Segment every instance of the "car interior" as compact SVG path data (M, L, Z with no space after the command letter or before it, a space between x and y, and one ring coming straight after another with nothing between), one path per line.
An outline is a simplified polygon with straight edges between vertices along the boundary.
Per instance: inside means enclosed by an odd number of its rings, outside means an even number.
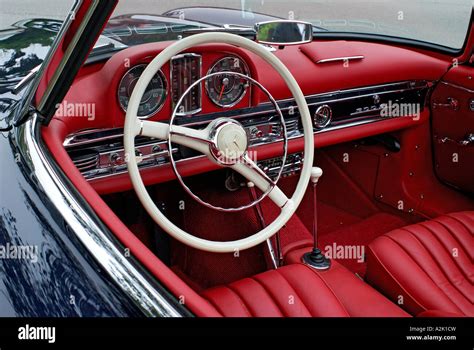
M311 117L312 133L305 135L300 108L286 81L262 55L232 44L216 42L197 45L173 56L153 75L136 109L139 121L168 123L191 130L203 130L222 118L238 121L238 130L244 130L254 164L272 180L278 179L278 187L289 199L297 188L305 159L305 137L314 144L314 161L308 168L312 171L302 199L291 218L271 237L254 246L222 252L201 249L171 235L153 219L136 192L129 173L124 130L132 93L146 67L174 42L152 42L125 48L104 59L90 59L82 66L63 102L63 107L42 130L43 140L62 171L129 253L196 316L284 316L361 317L474 316L474 231L474 147L474 65L468 52L464 64L454 65L452 55L419 47L378 41L318 39L296 45L258 45L267 53L279 59L292 75L303 94ZM134 159L147 192L157 208L177 227L200 239L219 242L236 242L263 230L281 214L277 202L232 167L215 161L186 145L136 133ZM67 113L69 105L93 104L96 112L88 117ZM314 247L324 256L315 257L323 266L312 267L304 257L314 258Z

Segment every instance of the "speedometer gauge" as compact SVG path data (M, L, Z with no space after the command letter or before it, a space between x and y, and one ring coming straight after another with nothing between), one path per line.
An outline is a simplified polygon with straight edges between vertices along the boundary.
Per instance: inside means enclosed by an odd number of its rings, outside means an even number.
M226 74L226 72L231 72L238 73L249 76L249 70L245 62L240 58L233 56L227 56L217 61L208 72L208 74L217 73L222 73L213 76L206 79L206 90L208 95L212 102L221 107L227 108L235 106L244 96L249 85L245 79L235 75L230 74Z
M162 72L158 71L148 85L140 103L137 116L142 119L149 118L160 110L164 104L166 98L167 92L166 80ZM125 73L119 85L118 92L118 99L121 107L126 113L129 102L131 96L136 84L146 67L146 64L141 64L136 66L135 66Z

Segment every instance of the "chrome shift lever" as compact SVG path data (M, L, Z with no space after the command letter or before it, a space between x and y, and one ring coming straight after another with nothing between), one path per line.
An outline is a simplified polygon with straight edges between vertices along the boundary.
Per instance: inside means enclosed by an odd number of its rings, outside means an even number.
M303 255L302 259L304 263L316 269L320 270L324 270L329 268L331 263L329 259L324 256L318 247L317 224L317 199L316 194L317 184L319 180L323 173L322 169L318 167L313 167L311 171L311 179L313 195L313 235L313 247L312 251L307 253Z
M280 244L279 231L276 235L276 239L278 252L278 256L275 252L273 245L270 238L266 240L266 243L268 250L269 255L273 268L276 269L281 265L281 251ZM255 212L260 225L262 229L266 226L260 202L255 205ZM251 182L247 182L247 186L249 190L252 201L257 201L257 195L255 189L255 185Z

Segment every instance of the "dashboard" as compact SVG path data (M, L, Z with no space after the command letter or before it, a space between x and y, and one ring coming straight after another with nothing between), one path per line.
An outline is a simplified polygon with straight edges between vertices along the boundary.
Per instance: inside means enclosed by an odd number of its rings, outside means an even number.
M274 52L291 71L303 91L312 115L316 147L325 139L332 144L397 129L416 125L418 121L409 113L405 115L386 114L387 107L394 105L418 106L417 115L426 118L425 105L433 84L441 77L449 63L415 51L380 44L360 42L330 41L290 47ZM244 50L223 44L200 46L174 57L151 80L138 109L138 118L167 122L175 111L174 123L202 129L215 118L226 117L237 119L247 131L250 148L266 147L272 151L263 152L257 164L270 174L281 163L283 126L267 96L244 77L250 77L260 82L275 98L283 114L289 139L289 155L282 176L296 175L301 167L302 131L298 109L283 80L260 58ZM94 118L70 118L56 116L65 126L63 145L77 168L90 183L104 193L112 191L111 178L123 183L127 178L123 142L123 125L128 102L135 85L146 66L168 43L152 43L134 47L118 52L104 62L90 62L84 66L66 97L67 102L96 104ZM157 173L157 168L170 172L167 141L138 137L136 141L136 153L141 171ZM171 151L176 162L193 164L193 174L209 170L202 156L190 150L176 145ZM165 179L152 176L151 183Z

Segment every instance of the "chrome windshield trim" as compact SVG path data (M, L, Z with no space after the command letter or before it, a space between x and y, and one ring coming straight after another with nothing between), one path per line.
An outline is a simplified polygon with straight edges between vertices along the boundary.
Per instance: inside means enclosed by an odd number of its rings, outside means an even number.
M78 238L111 278L146 316L161 317L178 317L183 316L183 311L179 311L174 305L153 286L150 280L134 266L135 260L125 256L125 251L118 242L114 242L110 237L79 203L75 194L70 191L46 154L44 147L39 142L39 118L37 114L16 129L20 145L23 149L23 154L35 175L42 190L61 214Z

